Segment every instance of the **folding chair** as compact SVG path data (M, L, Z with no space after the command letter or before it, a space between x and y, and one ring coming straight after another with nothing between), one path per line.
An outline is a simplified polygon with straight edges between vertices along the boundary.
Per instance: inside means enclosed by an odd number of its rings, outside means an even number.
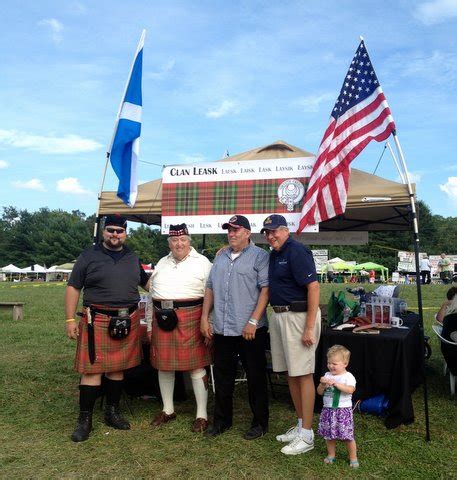
M451 341L447 339L442 336L443 326L439 325L433 325L432 328L434 332L440 340L443 354L444 363L443 370L443 374L446 375L447 371L449 371L450 391L451 395L455 395L456 376L454 373L456 370L456 365L453 364L449 366L448 362L455 361L457 353L457 331L451 332L451 338L456 341ZM452 346L453 347L444 348L444 352L442 347L446 345ZM450 353L452 355L445 355L446 352Z

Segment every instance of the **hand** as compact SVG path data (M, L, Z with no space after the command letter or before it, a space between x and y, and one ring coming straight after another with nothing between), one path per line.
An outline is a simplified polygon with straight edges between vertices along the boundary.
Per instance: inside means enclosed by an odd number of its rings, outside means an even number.
M256 326L251 324L248 322L245 326L242 332L242 336L245 340L249 341L254 340L256 332L257 327Z
M213 332L212 327L209 322L207 318L202 317L200 323L200 329L201 333L207 340L211 340L212 338Z
M302 342L305 346L309 347L316 343L315 337L314 334L314 329L305 328L305 329L302 336Z
M76 321L71 321L73 322L67 322L65 326L66 332L67 337L70 339L76 339L79 335L79 327Z

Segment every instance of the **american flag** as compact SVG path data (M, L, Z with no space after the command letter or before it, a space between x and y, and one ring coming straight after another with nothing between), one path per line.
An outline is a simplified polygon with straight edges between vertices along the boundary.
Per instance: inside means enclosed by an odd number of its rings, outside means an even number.
M297 233L301 232L306 225L312 225L342 214L345 210L350 172L349 165L371 140L384 141L395 129L395 124L385 97L380 86L365 46L362 40L352 61L339 95L330 117L330 121L320 145L317 158L312 171L301 214L300 224Z

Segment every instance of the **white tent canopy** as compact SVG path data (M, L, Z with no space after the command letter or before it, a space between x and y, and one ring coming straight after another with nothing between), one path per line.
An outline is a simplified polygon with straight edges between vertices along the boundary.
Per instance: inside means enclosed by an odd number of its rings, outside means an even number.
M55 265L46 270L46 273L71 273L72 270L70 269L66 269L58 267L60 266Z
M1 268L0 271L3 273L22 273L22 270L18 267L12 264L10 264L6 266Z
M46 273L46 268L40 265L36 264L35 265L21 269L20 270L21 273Z

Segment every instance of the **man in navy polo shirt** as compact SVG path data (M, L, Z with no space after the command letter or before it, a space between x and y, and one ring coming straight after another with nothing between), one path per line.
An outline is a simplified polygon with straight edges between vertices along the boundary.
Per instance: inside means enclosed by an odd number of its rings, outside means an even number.
M288 444L281 449L282 454L295 455L311 450L314 446L314 436L312 427L315 393L313 378L315 362L315 352L320 335L321 323L319 304L319 286L311 250L291 238L286 219L280 215L271 215L265 219L261 233L264 233L272 249L269 266L269 283L270 301L273 311L269 324L270 329L273 370L277 372L287 371L289 389L298 419L297 424L288 430L285 434L276 436L277 440Z

